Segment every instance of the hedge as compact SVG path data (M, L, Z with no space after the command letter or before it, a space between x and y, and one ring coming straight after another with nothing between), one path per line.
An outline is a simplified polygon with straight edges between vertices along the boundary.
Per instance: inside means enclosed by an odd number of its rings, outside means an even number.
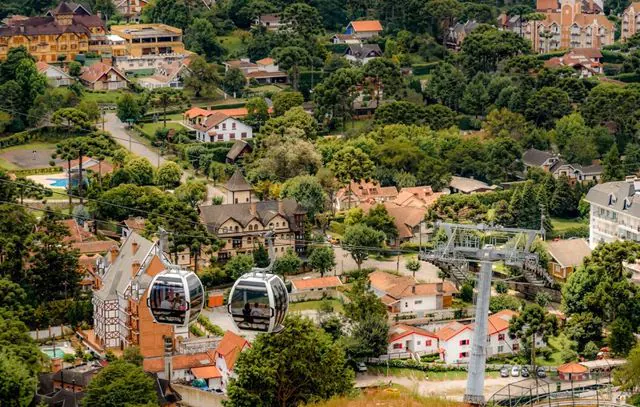
M189 326L189 332L198 337L202 337L205 336L204 332L198 327L194 324L193 324Z
M54 167L50 167L30 169L14 170L10 172L14 173L17 176L22 176L22 177L31 175L50 174L58 173L63 171L63 167L56 166Z
M619 64L604 64L603 67L604 74L607 76L614 76L620 74L622 66Z
M640 82L640 75L636 73L624 73L615 76L612 78L620 81L622 82L629 83L631 83Z
M11 136L0 138L0 148L5 148L13 146L27 144L36 141L57 141L62 138L79 135L80 134L70 134L70 130L67 128L61 128L51 126L53 127L45 127L29 130L11 135Z
M422 75L429 74L434 70L440 65L440 61L435 61L437 62L433 62L421 64L414 64L411 66L413 75Z
M585 225L578 226L565 229L560 232L552 232L553 237L560 237L565 239L574 237L585 238L589 236L589 225L585 224Z
M220 110L224 109L241 108L246 106L246 102L240 102L236 103L228 104L217 105L211 106L210 110Z
M560 51L556 51L538 55L537 56L538 59L544 61L548 60L555 57L560 57L564 55L569 51L566 50L562 50Z
M622 63L626 60L626 56L623 54L619 52L614 51L602 50L601 52L603 56L601 62L606 63Z
M426 372L438 372L461 371L467 371L466 367L462 366L451 366L440 364L417 362L412 359L394 359L386 361L370 362L367 363L373 366L387 366L397 368L405 368L418 370ZM428 355L423 358L430 358L434 355ZM485 370L489 371L492 369L487 369Z
M217 336L224 336L224 331L218 326L212 323L208 318L201 314L202 315L199 315L197 319L200 324L208 331L213 334Z

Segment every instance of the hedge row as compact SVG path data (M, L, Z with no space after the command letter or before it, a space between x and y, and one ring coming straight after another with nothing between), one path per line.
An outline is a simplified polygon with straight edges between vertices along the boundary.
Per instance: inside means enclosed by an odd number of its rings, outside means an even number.
M439 66L440 62L438 60L437 62L433 62L421 64L414 64L411 66L413 75L422 75L429 74Z
M201 314L202 315L199 315L197 319L200 324L208 331L213 334L217 336L224 336L224 331L218 326L212 323L208 318Z
M560 57L566 54L568 50L564 50L560 51L556 51L537 55L537 58L543 61L545 61L555 57Z
M603 56L601 62L606 63L617 63L619 64L624 62L626 58L624 54L619 52L606 50L602 50L601 52Z
M67 128L47 127L43 127L14 134L8 137L0 138L0 148L5 148L13 146L27 144L36 141L56 141L64 137L74 136L76 134L69 134L70 130Z
M581 238L585 238L589 236L589 225L585 224L580 226L572 227L564 230L560 232L554 232L552 237L560 237L564 239L576 237Z
M438 372L461 371L467 371L466 366L452 366L441 364L437 364L425 362L417 362L412 359L391 359L393 360L374 362L369 362L370 365L375 366L386 366L398 368L405 368L418 370L426 372ZM433 355L424 356L425 359L431 359ZM491 370L490 368L485 370Z
M636 73L623 73L613 77L613 79L619 80L619 81L627 83L631 83L640 82L640 75Z
M62 172L64 168L57 166L53 167L40 168L30 169L15 170L11 171L14 175L23 177L31 175L52 174Z
M193 324L189 326L189 332L198 337L202 337L205 336L204 332L197 326L194 324Z

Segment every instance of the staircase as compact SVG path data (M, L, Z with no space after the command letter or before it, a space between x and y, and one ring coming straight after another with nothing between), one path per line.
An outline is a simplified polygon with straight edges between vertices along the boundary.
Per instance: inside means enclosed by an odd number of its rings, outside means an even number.
M522 268L522 273L527 282L536 286L552 288L555 284L553 278L549 275L545 267L539 266L537 255L533 255L527 257L523 263Z

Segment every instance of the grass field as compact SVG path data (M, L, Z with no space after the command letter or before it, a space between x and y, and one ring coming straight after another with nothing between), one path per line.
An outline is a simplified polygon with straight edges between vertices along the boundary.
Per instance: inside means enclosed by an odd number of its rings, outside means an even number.
M381 407L394 407L398 406L407 407L456 407L464 405L455 401L431 397L427 397L419 395L415 392L401 386L395 385L391 387L383 389L379 388L373 389L368 389L350 396L338 397L325 401L308 405L311 407L368 407L372 406Z
M289 311L299 311L318 310L322 302L320 299L316 301L308 301L295 303L291 303L289 307ZM335 312L343 313L343 306L341 302L334 299L328 300L332 305Z
M548 343L549 347L553 350L553 352L549 360L541 358L536 358L537 364L543 366L558 366L563 364L562 353L563 351L571 348L572 341L567 338L564 334L561 334L556 337L549 338Z
M243 44L242 39L242 35L248 35L248 33L240 30L236 30L229 36L222 36L218 38L223 47L227 50L230 56L235 57L243 56L246 52L246 44Z
M10 147L0 150L0 167L7 170L11 170L48 167L51 160L51 154L55 151L56 145L53 143L31 143L29 144L19 145ZM32 151L36 151L35 155ZM58 162L61 160L54 160Z
M388 370L389 376L405 377L417 380L445 381L448 380L463 380L467 378L467 372L465 371L429 372L405 368L396 368L390 367ZM368 366L368 373L384 376L386 376L388 368L379 366ZM491 378L495 378L499 377L499 372L487 372L484 377Z
M123 92L117 91L113 91L104 93L92 92L85 91L82 96L82 100L93 101L99 104L103 103L106 104L113 104L117 103L118 99L122 96Z
M155 135L156 130L163 128L163 121L159 118L158 122L152 123L141 123L140 126L146 133L152 136ZM167 128L172 129L178 130L184 128L181 124L175 123L167 122Z
M551 218L551 222L553 226L555 232L561 232L570 229L586 225L587 224L583 220L578 218L574 219Z

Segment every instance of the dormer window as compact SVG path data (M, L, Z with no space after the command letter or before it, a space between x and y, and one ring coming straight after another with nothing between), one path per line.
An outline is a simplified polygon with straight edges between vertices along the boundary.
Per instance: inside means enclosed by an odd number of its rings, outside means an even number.
M623 210L625 210L631 207L632 203L632 201L628 198L626 198L624 199Z
M617 200L615 196L616 195L610 194L609 197L609 205L611 205L615 204Z

